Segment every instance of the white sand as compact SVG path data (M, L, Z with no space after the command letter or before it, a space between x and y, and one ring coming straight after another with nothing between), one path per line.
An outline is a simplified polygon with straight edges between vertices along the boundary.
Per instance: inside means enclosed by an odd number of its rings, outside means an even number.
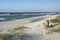
M0 30L4 30L2 31L5 32L10 29L14 28L23 24L25 24L31 21L28 19L22 19L20 20L16 20L4 22L0 23ZM27 20L28 20L28 21L27 22Z
M26 33L30 34L35 35L33 34L41 36L39 37L34 37L32 38L32 39L31 38L28 40L31 40L35 39L33 40L45 40L46 39L42 37L45 37L46 33L46 29L45 31L43 23L47 20L55 18L57 15L53 15L55 16L48 16L43 20L35 22L34 22L27 24L23 25L30 28L25 30L28 32Z
M60 33L58 33L54 32L54 33L49 34L45 36L45 40L60 40Z
M44 26L43 23L47 21L45 20L49 20L54 18L59 15L54 15L52 16L48 16L44 19L36 22L29 23L24 25L25 27L29 27L30 28L28 32L29 33L39 33L40 34L44 31L45 32Z

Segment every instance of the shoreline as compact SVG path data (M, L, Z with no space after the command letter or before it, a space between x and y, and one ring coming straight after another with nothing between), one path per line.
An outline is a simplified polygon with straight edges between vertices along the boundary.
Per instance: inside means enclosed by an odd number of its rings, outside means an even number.
M16 27L22 25L22 26L28 25L30 27L30 24L33 24L32 26L36 25L35 25L40 23L41 24L44 20L46 20L46 17L47 19L50 19L50 17L52 17L53 15L47 15L47 16L43 16L44 18L42 20L39 19L41 16L38 16L38 17L27 18L27 19L19 19L19 20L7 21L7 22L0 23L0 30L3 29L3 33L5 31L6 32L8 29L14 28ZM35 19L39 19L39 20L35 20ZM32 19L34 22L32 22ZM56 16L55 14L54 16ZM35 21L34 20L35 20ZM33 23L34 23L34 24Z
M42 17L45 17L43 19L48 16L53 16L51 15L44 15L46 16L40 16L34 17L26 18L20 19L16 19L8 21L0 22L0 24L3 23L7 22L18 21L24 20L28 20L33 21L31 20L35 21L33 20L38 19L37 21L38 21L40 17L40 21Z
M47 20L49 20L54 18L59 15L53 15L51 16L45 16L44 19L43 19L39 21L37 21L31 22L31 19L30 21L30 23L27 19L24 21L23 19L21 22L25 22L26 21L27 22L28 21L28 23L21 24L23 25L21 26L27 27L27 29L24 29L27 34L27 37L24 39L29 40L34 40L32 39L36 40L38 39L41 40L45 40L45 33L46 29L45 31L43 23ZM2 24L4 25L0 24L0 29L3 28L3 31L1 32L0 33L1 34L9 33L7 31L10 29L11 30L15 28L20 26L20 21L20 20L16 20L14 21L7 22ZM15 39L16 39L16 38L15 37ZM17 38L17 40L18 40L18 39Z

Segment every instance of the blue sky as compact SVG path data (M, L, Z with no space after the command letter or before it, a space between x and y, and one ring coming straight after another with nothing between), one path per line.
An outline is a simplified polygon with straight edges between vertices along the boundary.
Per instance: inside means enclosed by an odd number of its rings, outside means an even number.
M31 11L35 12L33 11L37 12L39 11L40 12L59 12L60 10L60 0L0 0L0 12L15 12L13 11L18 12L31 12L29 11L33 12Z

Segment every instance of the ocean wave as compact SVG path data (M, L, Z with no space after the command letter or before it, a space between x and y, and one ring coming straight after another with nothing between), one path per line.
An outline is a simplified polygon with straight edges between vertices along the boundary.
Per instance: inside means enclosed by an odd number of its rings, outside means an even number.
M7 20L4 18L0 18L0 20Z
M0 14L0 16L7 16L11 14L9 14Z
M42 14L21 14L25 16L28 15L44 15Z
M44 15L46 16L42 16L34 17L30 18L31 22L39 21L45 18L47 18L53 15Z
M20 13L22 14L18 13L3 13L5 14L0 13L0 21L3 20L3 21L6 20L4 21L9 20L10 21L11 20L18 19L31 18L32 21L36 20L34 21L38 20L36 21L43 19L48 16L49 18L49 15L54 14L56 13L30 13L32 14L28 13Z

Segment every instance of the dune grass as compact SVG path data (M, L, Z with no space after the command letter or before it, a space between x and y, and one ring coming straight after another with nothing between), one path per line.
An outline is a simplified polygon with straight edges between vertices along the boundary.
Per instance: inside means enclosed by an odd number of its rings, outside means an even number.
M26 35L26 33L23 26L22 27L20 26L17 27L11 30L8 30L8 32L4 34L0 34L0 39L3 40L10 40L12 38L10 37L16 36L20 37L20 40L24 40L23 39Z
M58 16L55 18L50 20L51 23L59 23L60 25L60 16Z
M50 20L50 23L55 23L53 24L57 23L59 24L55 27L51 28L49 28L50 33L54 32L58 32L56 33L60 32L60 16L58 16L55 18Z
M49 31L51 33L55 32L60 33L60 27L56 27L58 28L50 28Z
M11 36L12 38L12 35L10 34L4 33L6 34L0 34L0 39L3 40L9 40Z

